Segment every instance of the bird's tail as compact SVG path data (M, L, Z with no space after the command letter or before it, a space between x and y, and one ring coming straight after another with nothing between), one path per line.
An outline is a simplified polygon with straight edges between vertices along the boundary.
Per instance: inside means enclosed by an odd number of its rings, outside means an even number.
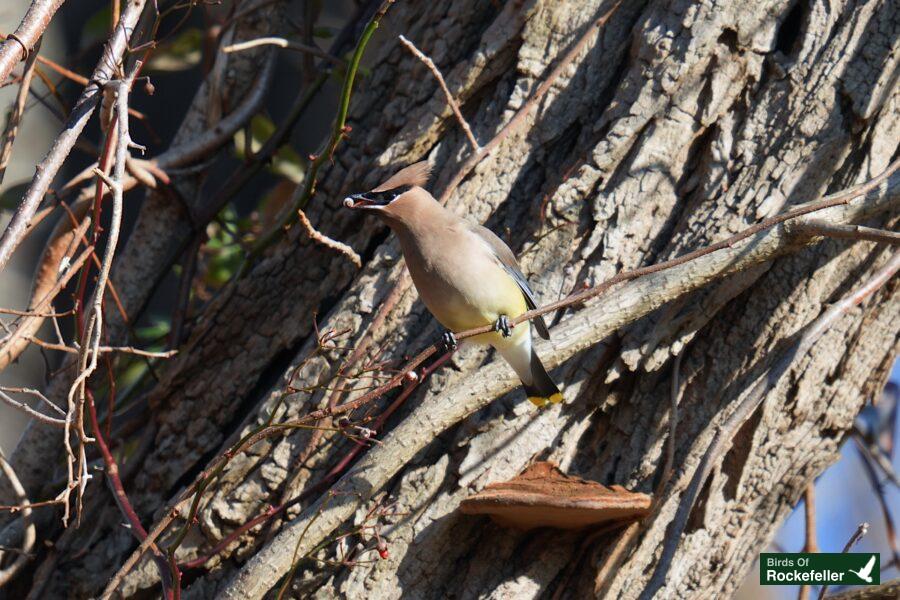
M530 383L523 383L524 388L529 400L539 408L552 404L558 403L562 401L563 397L560 391L544 367L536 352L532 348L529 366L532 379Z
M522 382L529 400L538 407L543 407L549 404L561 402L563 397L556 385L548 374L531 344L530 336L524 334L518 339L510 338L495 346L500 353L515 371Z

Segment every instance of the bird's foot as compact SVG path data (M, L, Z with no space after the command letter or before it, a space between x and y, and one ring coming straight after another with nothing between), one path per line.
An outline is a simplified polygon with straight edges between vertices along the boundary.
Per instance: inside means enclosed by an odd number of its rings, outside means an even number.
M500 332L504 338L512 336L512 326L509 321L508 317L505 315L501 315L496 321L493 326L494 331Z
M454 352L458 347L458 342L453 332L448 330L442 334L442 344L445 352Z

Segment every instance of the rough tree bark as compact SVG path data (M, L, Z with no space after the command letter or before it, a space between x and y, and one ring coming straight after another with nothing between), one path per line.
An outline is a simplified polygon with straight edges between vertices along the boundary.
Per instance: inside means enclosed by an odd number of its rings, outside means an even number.
M351 569L303 563L294 578L294 591L322 597L540 597L561 591L564 597L715 597L733 592L811 480L833 462L857 411L880 391L898 347L900 288L892 281L863 309L842 318L812 351L800 356L737 435L705 487L660 589L648 588L679 501L716 431L749 384L772 363L802 328L886 261L889 251L870 242L826 241L735 275L659 309L559 367L553 376L566 384L566 404L538 412L515 390L441 433L378 493L399 510L383 529L391 557ZM544 303L621 271L683 254L800 202L870 179L896 157L900 135L900 13L895 0L624 1L551 90L524 127L508 138L451 195L450 206L497 231L516 250L539 298ZM432 76L388 34L367 58L373 71L356 92L351 111L352 132L328 168L307 214L319 230L360 250L365 262L363 271L295 230L209 305L149 396L156 431L128 493L146 522L153 522L216 453L271 416L286 386L313 387L327 384L346 355L333 348L318 350L313 328L351 331L338 343L352 347L367 334L395 362L434 341L440 330L409 289L374 330L371 320L403 272L397 246L382 227L339 208L345 193L368 188L399 166L427 157L435 166L432 189L440 194L470 150ZM407 36L434 60L483 145L508 121L590 23L614 5L608 0L456 0L427 4L398 2L387 16L386 29ZM675 472L637 536L619 545L620 561L600 579L618 537L542 531L522 535L455 511L467 493L519 473L532 459L552 459L572 474L652 493L662 473L673 357L683 355ZM183 562L201 556L236 527L316 483L353 446L345 438L326 432L315 453L306 452L310 431L300 431L258 444L228 464L178 555ZM135 546L113 504L109 500L75 545L82 551L58 564L46 593L95 596ZM242 567L285 522L253 529L185 579L186 596L207 599L223 594ZM433 376L387 424L391 428L422 402L462 383L492 356L468 351ZM126 280L138 282L157 276L167 257L139 259L148 237L135 233L121 258L134 266ZM317 390L287 395L275 417L282 422L327 404L329 393ZM124 581L125 595L159 584L154 564L146 559ZM170 227L154 225L158 202L147 202L139 220L150 232ZM896 227L896 210L866 224ZM373 506L369 499L358 504L356 525ZM329 544L319 558L335 559L335 544ZM287 511L294 518L315 498Z

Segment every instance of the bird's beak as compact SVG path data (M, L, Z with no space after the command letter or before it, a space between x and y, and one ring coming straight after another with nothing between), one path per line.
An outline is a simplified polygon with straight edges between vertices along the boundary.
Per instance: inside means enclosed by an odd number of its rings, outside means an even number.
M351 195L345 198L343 202L345 207L353 209L360 209L379 210L384 207L379 203L377 198L373 197L373 194L366 192Z

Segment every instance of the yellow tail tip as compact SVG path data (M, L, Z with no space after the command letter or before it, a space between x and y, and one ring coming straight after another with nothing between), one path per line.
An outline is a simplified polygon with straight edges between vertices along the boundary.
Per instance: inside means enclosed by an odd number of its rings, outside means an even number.
M543 408L550 404L555 404L559 403L563 401L563 395L559 392L557 392L548 397L530 396L528 398L529 401L539 408Z

